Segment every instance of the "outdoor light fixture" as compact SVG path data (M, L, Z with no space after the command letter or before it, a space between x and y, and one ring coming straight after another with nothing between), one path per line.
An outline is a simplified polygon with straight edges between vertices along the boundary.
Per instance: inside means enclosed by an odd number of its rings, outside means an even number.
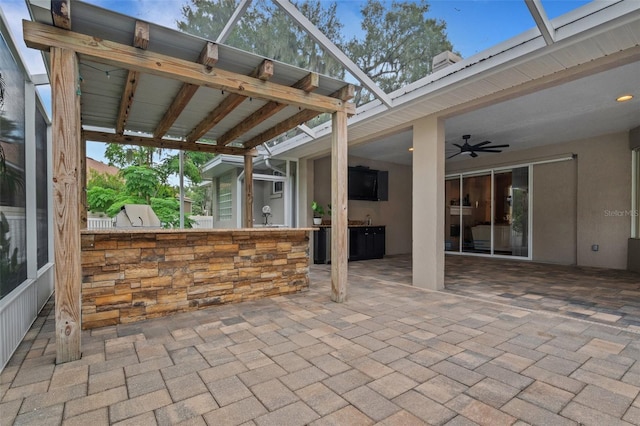
M412 147L408 148L409 153L410 152L413 152L414 148Z
M624 94L626 95L622 95L617 98L616 99L617 102L625 102L630 100L633 99L633 95L629 94Z

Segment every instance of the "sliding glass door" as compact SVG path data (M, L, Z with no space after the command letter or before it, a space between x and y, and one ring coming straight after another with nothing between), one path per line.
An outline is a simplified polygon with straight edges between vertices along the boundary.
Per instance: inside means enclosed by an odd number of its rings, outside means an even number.
M445 251L456 252L503 256L529 257L529 166L450 176L445 180Z

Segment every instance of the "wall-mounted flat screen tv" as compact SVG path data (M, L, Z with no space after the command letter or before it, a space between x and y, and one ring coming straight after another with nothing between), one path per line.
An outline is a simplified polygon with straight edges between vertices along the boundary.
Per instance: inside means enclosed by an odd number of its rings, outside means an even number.
M349 167L348 172L348 198L352 200L379 201L386 201L388 198L388 172L384 171L375 170L365 167Z

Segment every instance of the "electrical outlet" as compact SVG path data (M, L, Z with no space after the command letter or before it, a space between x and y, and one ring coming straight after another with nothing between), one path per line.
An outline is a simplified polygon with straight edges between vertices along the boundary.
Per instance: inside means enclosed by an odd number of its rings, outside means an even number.
M594 244L591 246L591 250L595 252L599 251L599 246L598 244Z

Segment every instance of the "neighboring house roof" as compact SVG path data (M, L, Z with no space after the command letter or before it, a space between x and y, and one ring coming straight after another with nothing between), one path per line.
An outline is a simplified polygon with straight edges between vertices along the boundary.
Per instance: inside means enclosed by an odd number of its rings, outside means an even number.
M94 159L90 157L87 157L86 160L87 176L90 177L91 171L95 171L97 173L105 173L111 175L116 175L119 173L119 169L117 167L106 164L100 161Z

